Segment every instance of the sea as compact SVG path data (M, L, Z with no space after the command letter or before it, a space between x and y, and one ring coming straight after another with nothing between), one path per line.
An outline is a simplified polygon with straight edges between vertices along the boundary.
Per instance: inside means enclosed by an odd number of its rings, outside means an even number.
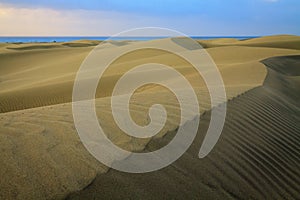
M38 43L59 42L67 42L77 40L101 40L99 41L108 40L136 40L145 41L149 40L167 38L165 37L115 37L111 38L106 36L50 36L44 37L37 36L39 37L33 36L27 37L17 36L19 37L11 36L0 36L0 43L32 43L34 42ZM202 40L206 40L224 38L231 38L241 40L245 40L260 37L258 36L189 36L193 39Z

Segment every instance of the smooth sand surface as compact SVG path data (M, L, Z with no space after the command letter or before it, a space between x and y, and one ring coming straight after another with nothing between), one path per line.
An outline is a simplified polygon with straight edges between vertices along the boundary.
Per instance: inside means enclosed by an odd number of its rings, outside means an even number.
M209 119L210 104L208 91L203 81L185 61L168 53L148 50L131 53L121 58L106 72L97 89L96 109L98 118L109 138L124 149L140 152L156 149L164 145L178 126L180 112L177 101L169 91L157 85L148 85L140 89L133 95L130 106L133 119L140 125L148 124L148 107L155 103L162 103L170 114L165 126L158 135L151 139L135 139L124 134L116 125L112 117L110 107L110 96L115 83L125 71L139 64L151 62L160 62L175 68L187 77L195 89L200 102L201 113L203 117L196 141L187 153L171 166L157 172L140 175L133 175L110 170L92 157L84 148L78 137L73 123L71 103L74 78L81 63L98 42L94 41L77 41L66 43L24 44L0 44L0 114L1 160L0 199L61 199L66 197L83 199L95 197L102 198L170 198L197 197L236 198L299 198L299 131L299 75L297 69L299 57L293 59L265 60L270 57L279 56L300 55L299 46L300 37L292 36L274 36L243 41L235 41L225 39L205 42L217 44L207 49L220 71L224 81L229 102L225 128L220 141L209 156L201 160L197 156ZM101 47L109 51L117 51L121 48L128 48L132 45L143 46L143 42L126 42L107 42ZM69 195L84 188L82 192ZM292 66L287 70L282 68L287 66ZM93 184L87 187L94 180Z

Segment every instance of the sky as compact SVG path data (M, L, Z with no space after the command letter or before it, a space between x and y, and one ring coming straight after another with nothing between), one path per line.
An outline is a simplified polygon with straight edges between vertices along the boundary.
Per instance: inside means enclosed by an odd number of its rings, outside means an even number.
M173 29L192 36L257 36L279 34L289 34L300 35L300 0L0 0L0 36L109 36L125 30L143 27L159 27Z

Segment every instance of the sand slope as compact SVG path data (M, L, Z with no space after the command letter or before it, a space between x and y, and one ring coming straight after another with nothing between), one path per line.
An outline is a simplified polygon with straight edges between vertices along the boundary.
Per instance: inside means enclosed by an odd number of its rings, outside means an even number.
M97 176L94 182L84 190L69 196L69 199L100 199L104 198L121 199L129 198L134 199L248 199L298 199L300 195L300 150L299 146L300 136L300 108L290 100L279 94L276 88L271 89L270 85L280 81L284 83L285 79L276 79L277 74L268 74L268 78L262 87L255 88L232 100L227 105L228 111L225 125L221 138L213 151L208 157L201 159L197 157L201 143L206 132L210 118L210 113L206 113L201 120L197 137L189 150L176 162L162 170L145 174L129 174L111 170L105 174ZM166 143L174 132L169 132L166 138L150 142L147 148L149 150ZM296 59L300 61L300 56L292 58L280 58L264 60L271 66L277 66L277 61L290 62ZM300 77L288 70L289 74L296 79L298 88ZM284 72L287 67L279 69ZM111 188L118 188L117 192Z
M56 43L44 44L6 44L0 50L0 112L6 112L50 105L69 102L71 101L72 89L76 73L79 68L81 63L92 49L97 42L89 41L75 41L61 44ZM227 87L243 86L250 88L261 84L266 74L265 68L259 62L259 60L274 56L298 54L299 51L287 49L252 47L244 47L230 46L236 43L230 43L225 47L222 46L208 49L208 52L212 57L218 66ZM118 80L122 72L130 66L150 62L159 62L179 69L187 75L193 76L193 72L188 64L177 58L172 57L172 55L156 52L142 51L127 57L115 63L115 69L107 73L102 82L106 86L98 90L97 97L101 97L110 96L106 88L112 86L115 81ZM129 42L125 42L107 42L102 46L113 51L117 51L121 48L128 48L127 45L134 45ZM275 36L272 40L265 38L252 40L259 40L262 46L265 40L270 43L275 44L279 39ZM286 36L290 41L300 40L300 37ZM195 83L195 85L204 86L204 83ZM140 46L142 46L144 42L138 42Z

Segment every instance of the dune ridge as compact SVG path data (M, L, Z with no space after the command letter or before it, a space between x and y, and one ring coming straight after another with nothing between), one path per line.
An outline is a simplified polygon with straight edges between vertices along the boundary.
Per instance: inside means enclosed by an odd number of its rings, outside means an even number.
M299 100L300 98L300 78L299 80L300 72L300 58L299 54L294 56L284 57L277 57L261 61L268 67L268 74L263 84L272 91L276 91L276 95L284 95L286 99L289 99L293 103L298 106L300 106Z
M228 113L222 135L213 152L203 159L197 157L201 143L205 135L210 119L210 112L205 113L202 117L197 137L191 147L181 158L171 165L159 171L143 174L127 174L111 169L106 174L98 175L91 185L79 192L71 194L67 199L73 199L94 198L98 199L105 198L122 199L130 197L134 199L142 198L147 199L167 198L176 199L205 199L209 198L220 199L298 199L300 195L300 151L299 147L300 135L300 110L297 105L285 103L289 100L284 96L276 94L277 88L269 89L274 83L265 80L264 85L250 90L227 103ZM162 139L150 142L147 146L148 151L167 142L175 132L170 132ZM264 60L263 62L273 66L275 60L288 61L291 57L283 57ZM116 192L110 188L123 188ZM272 82L283 81L275 78ZM277 75L268 73L268 77ZM183 126L188 126L188 122Z

